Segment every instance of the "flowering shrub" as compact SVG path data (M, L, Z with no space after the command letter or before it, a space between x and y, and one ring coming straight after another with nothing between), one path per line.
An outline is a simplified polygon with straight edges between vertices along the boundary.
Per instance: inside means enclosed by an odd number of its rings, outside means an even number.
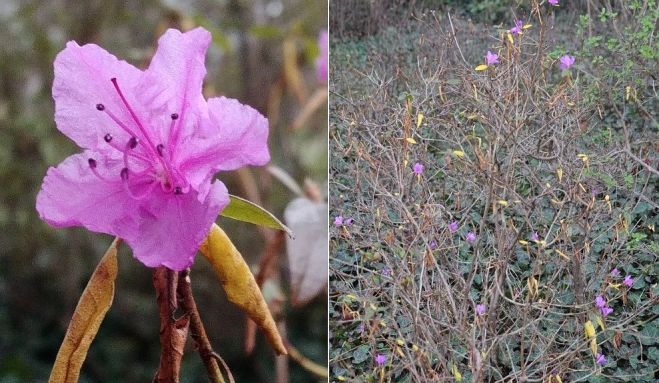
M334 380L359 381L591 381L653 381L659 359L656 316L657 210L657 160L651 145L657 134L637 127L656 126L656 95L650 86L625 100L625 86L610 87L598 81L603 72L580 48L569 13L561 13L565 2L531 2L529 11L516 10L516 16L498 26L466 24L458 18L430 12L414 21L359 41L334 41L330 90L339 95L330 102L331 149L337 161L331 163L331 205L360 223L345 230L331 229L330 295L331 367ZM416 162L424 164L423 175L409 187L409 168ZM608 96L606 106L589 97L596 82ZM385 369L361 355L388 354ZM646 110L647 114L634 113L635 121L628 121L624 110ZM396 278L383 278L378 270L388 266ZM644 82L652 84L651 67L645 66Z

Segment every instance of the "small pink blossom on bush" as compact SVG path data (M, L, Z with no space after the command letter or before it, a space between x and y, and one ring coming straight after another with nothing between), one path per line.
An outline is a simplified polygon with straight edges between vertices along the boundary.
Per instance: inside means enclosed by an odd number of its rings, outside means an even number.
M498 59L498 55L489 51L487 51L487 53L485 57L486 63L488 65L498 64L499 63Z
M421 175L424 169L424 165L418 162L414 164L413 169L413 173L418 176Z
M620 275L620 271L616 268L615 268L611 270L610 275L613 277L618 277Z
M508 31L512 34L520 34L522 33L523 21L521 20L516 20L515 22L515 26Z
M339 215L340 216L336 216L334 220L334 225L338 227L338 226L342 226L344 224L344 220L343 216Z
M574 63L575 61L575 56L565 55L559 58L560 64L560 66L559 64L561 70L566 70L570 68Z
M599 353L597 353L596 356L596 363L600 365L600 366L604 366L607 362L607 361L604 355Z
M476 307L476 311L475 309L477 315L483 315L486 311L486 305L482 304L478 304Z
M553 6L558 6L559 4L558 0L548 0L548 3Z
M391 276L391 272L392 272L391 268L387 267L385 267L381 270L381 274L384 276Z
M476 240L476 234L474 233L475 232L469 231L466 236L466 240L470 242L472 242Z
M437 244L436 240L432 240L429 242L429 246L431 250L433 250L437 248Z
M318 44L320 49L320 53L316 61L316 72L318 81L323 83L327 83L328 77L328 61L329 57L328 32L326 31L321 31L320 35L319 33Z
M449 230L453 233L457 231L458 229L458 225L457 221L451 221L448 226Z
M374 359L377 366L381 366L385 364L387 360L387 359L386 355L377 353Z
M531 241L538 241L539 239L539 235L537 231L535 231L531 233L530 238Z
M606 306L606 302L604 298L600 295L598 295L595 300L596 307L600 308L600 309L605 306Z
M603 307L600 308L601 315L605 317L612 313L614 311L613 308L612 308L608 306L605 306Z
M79 45L71 40L55 58L53 93L56 127L75 142L84 152L69 157L56 167L49 168L36 202L36 208L43 220L56 227L82 226L89 230L121 237L132 248L134 257L149 267L165 266L176 271L189 267L214 220L229 201L228 191L222 182L213 179L216 172L236 169L248 165L265 165L270 159L267 146L268 122L258 111L235 100L222 97L205 100L202 94L202 85L206 72L204 60L212 35L201 27L185 33L170 28L158 39L158 47L148 68L142 71L93 44Z
M633 279L630 275L626 275L623 281L623 284L628 287L632 287L633 283L634 283Z

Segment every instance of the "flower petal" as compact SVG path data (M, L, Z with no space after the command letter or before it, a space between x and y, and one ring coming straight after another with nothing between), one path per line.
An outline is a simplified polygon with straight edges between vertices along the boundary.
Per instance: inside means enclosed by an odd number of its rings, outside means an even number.
M203 28L197 28L185 33L170 28L158 39L158 48L153 57L149 67L144 74L136 89L140 96L140 101L144 107L159 114L164 121L161 126L169 126L167 119L174 112L179 115L178 123L170 134L170 145L176 145L180 139L192 133L199 114L199 106L203 102L202 85L206 72L204 61L207 49L211 40L211 34Z
M114 175L114 181L101 181L91 170L87 159L95 157L93 152L87 152L68 157L58 167L49 169L37 198L36 208L43 220L56 227L83 226L92 231L122 236L129 232L137 227L136 222L129 214L136 202L124 191L119 175L120 171L124 164L120 161L107 160L97 165L97 169L101 176L109 178Z
M222 97L208 99L208 113L201 121L212 134L194 145L190 144L185 147L200 148L194 152L189 151L180 164L180 169L189 175L189 181L195 186L196 190L200 190L198 186L209 179L216 171L221 171L233 170L248 165L264 166L271 159L267 148L268 126L268 120L254 109L234 99Z
M139 207L137 213L140 222L138 230L123 238L132 247L135 258L149 267L165 266L178 272L190 266L199 247L207 235L209 230L222 208L228 204L229 198L227 188L220 182L216 180L212 185L204 201L200 202L195 191L180 195L166 194L160 190L154 191L155 196Z
M118 59L97 45L91 44L79 46L75 41L67 42L66 48L56 56L54 67L53 97L55 101L55 117L57 128L83 148L106 152L113 149L104 143L103 138L108 133L115 137L123 137L122 142L126 142L129 136L123 129L106 114L96 109L97 104L103 104L106 110L111 112L121 121L128 126L134 126L134 123L111 82L111 78L116 78L119 83L124 85L123 91L128 94L132 93L127 87L137 82L142 74L141 71L124 61Z

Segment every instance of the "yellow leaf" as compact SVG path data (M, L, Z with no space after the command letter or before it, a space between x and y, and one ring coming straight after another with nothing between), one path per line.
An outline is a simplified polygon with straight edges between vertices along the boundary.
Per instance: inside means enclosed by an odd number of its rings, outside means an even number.
M239 252L222 229L214 223L207 237L201 246L200 251L213 267L221 282L229 300L245 311L248 315L264 332L271 345L278 354L287 354L287 352L272 316L250 269Z
M408 167L406 166L410 163L409 162L406 158L403 162L403 167Z
M519 240L518 242L523 245L527 245L528 243L528 241L524 240Z
M499 200L497 203L502 206L507 207L509 205L507 201L503 200Z
M507 33L507 38L510 43L513 44L513 38L511 33Z
M597 315L599 316L596 316L596 321L600 327L602 331L606 330L606 329L601 316Z
M454 363L451 368L452 373L456 381L457 382L461 382L462 378L462 376L460 372L458 370L456 365Z
M556 171L559 182L559 184L562 180L563 172L562 168L557 168Z
M423 121L424 116L423 115L422 113L418 113L417 118L417 123L416 125L418 129L421 125Z
M79 300L62 343L59 350L48 383L73 383L78 381L80 371L88 350L113 300L117 271L117 246L120 241L117 237L112 243L97 266Z
M398 346L397 348L396 346L395 351L401 358L405 358L405 356L401 349Z
M570 260L568 256L566 255L561 251L557 249L555 249L555 252L559 254L559 255L567 260Z
M588 339L594 339L596 334L595 329L591 321L589 320L585 322L584 327L585 334Z
M346 381L346 378L344 376L340 375L338 375L337 378L337 380L342 381Z
M455 150L451 153L457 157L461 158L465 156L465 153L463 151L459 150Z
M482 71L487 69L488 67L487 65L483 64L479 65L474 69L477 71Z
M597 343L596 338L592 338L590 342L590 349L593 355L596 355L598 350L598 346Z
M396 340L396 343L401 346L405 345L405 341L404 340L399 338L399 339Z
M556 374L555 377L555 378L557 382L558 383L563 383L562 379L561 379L560 375Z
M527 24L523 25L522 29L528 29L532 27L532 24Z
M417 143L414 139L414 138L409 137L405 139L407 140L406 141L411 144L415 144Z

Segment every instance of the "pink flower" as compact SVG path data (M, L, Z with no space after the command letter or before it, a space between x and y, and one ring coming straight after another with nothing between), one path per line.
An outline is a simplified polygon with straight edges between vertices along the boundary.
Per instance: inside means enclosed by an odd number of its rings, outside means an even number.
M573 56L565 55L559 58L560 64L559 66L561 70L566 70L570 68L574 63L575 61L575 57Z
M337 226L342 226L344 222L344 220L343 216L339 215L340 216L336 216L334 220L334 225Z
M470 242L472 242L476 240L476 234L474 233L475 232L469 231L466 236L466 240Z
M521 20L516 20L515 22L515 26L508 31L512 34L520 34L522 33L523 21Z
M449 230L453 233L457 231L458 229L458 225L457 221L451 221L448 226Z
M83 149L83 153L70 156L57 167L49 169L37 198L36 207L42 219L56 227L82 226L92 231L119 236L130 245L136 258L148 267L164 266L179 271L190 266L199 247L218 214L229 201L227 189L221 181L212 181L215 172L235 169L248 165L265 165L270 159L267 147L268 121L255 110L234 100L222 97L205 100L202 94L202 84L206 71L203 59L212 37L208 31L198 28L185 33L170 29L159 39L158 48L148 69L142 71L93 44L80 46L71 40L55 59L53 93L57 128Z
M553 6L558 6L559 4L558 5L558 0L548 0L548 3Z
M632 287L633 283L633 279L630 275L626 275L623 281L623 284L628 287Z
M316 73L318 81L323 83L327 83L328 79L328 66L329 52L328 31L321 31L318 38L318 44L320 49L320 53L316 61Z
M418 176L423 172L424 168L424 167L420 162L419 164L418 162L414 164L413 169L413 173Z
M531 233L530 238L531 241L539 241L539 236L537 231L535 231Z
M604 355L599 353L597 353L596 356L596 363L602 366L606 364L607 362L607 361Z
M486 305L482 304L478 304L476 307L476 311L475 309L477 315L483 315L486 311Z
M613 308L612 308L608 306L603 306L605 307L601 307L600 310L601 314L605 317L612 313L614 311Z
M620 271L616 268L615 268L611 270L610 275L613 277L618 277L620 275Z
M377 353L374 359L377 365L377 366L381 366L385 364L387 360L387 359L386 355Z
M485 57L486 63L488 65L497 64L499 63L498 59L498 55L491 52L492 51L487 51L487 53Z
M601 308L605 306L606 304L606 302L604 298L600 295L598 295L595 300L596 307Z

